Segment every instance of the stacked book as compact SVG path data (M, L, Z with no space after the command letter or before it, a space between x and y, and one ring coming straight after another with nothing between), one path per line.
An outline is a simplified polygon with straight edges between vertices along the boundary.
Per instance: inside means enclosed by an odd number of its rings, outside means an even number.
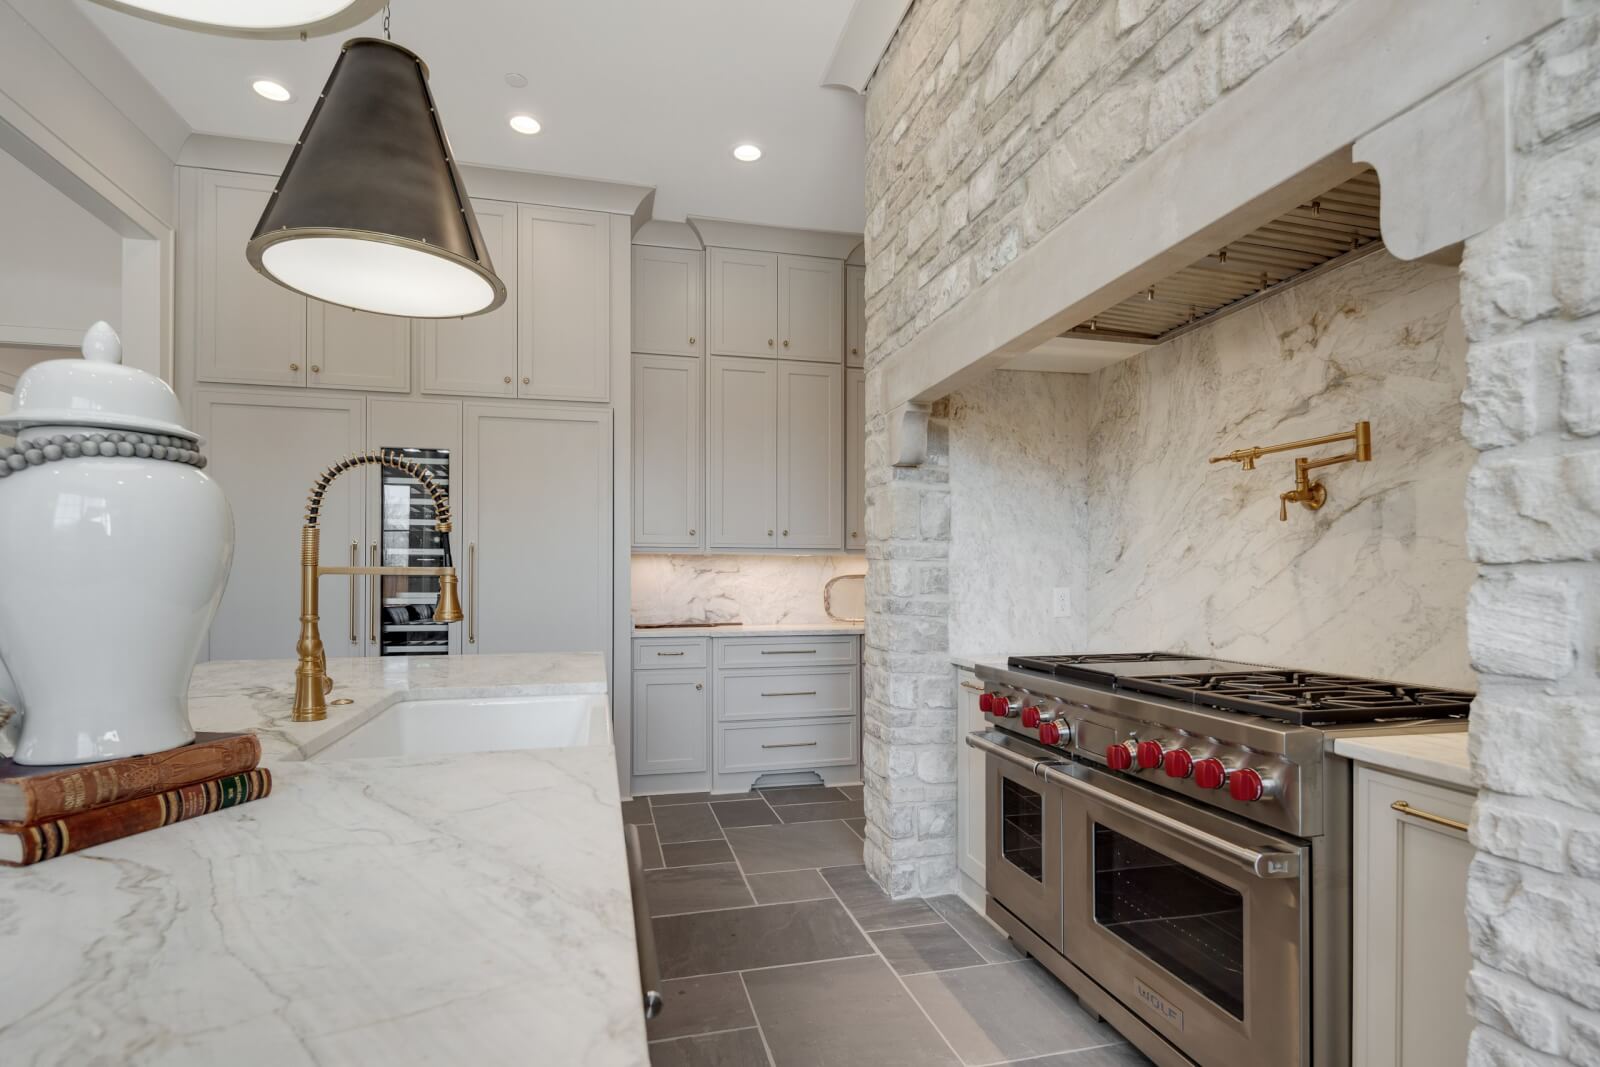
M56 767L28 767L0 758L0 865L24 866L265 797L271 790L271 772L259 766L261 746L254 733L200 734L191 745L158 753L91 764Z

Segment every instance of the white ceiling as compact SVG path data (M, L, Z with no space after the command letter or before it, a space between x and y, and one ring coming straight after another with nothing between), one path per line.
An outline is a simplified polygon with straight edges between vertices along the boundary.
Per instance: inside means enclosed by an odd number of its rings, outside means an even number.
M636 183L656 187L655 218L678 220L692 214L787 226L859 232L864 222L864 133L862 97L818 84L853 0L393 0L393 37L419 53L429 65L433 91L459 160L470 163ZM381 36L381 18L355 30L310 41L263 41L199 34L150 22L82 0L81 8L197 132L285 142L295 140L346 36ZM284 83L296 96L288 104L271 104L250 91L251 80L266 77ZM521 111L541 121L544 131L530 138L511 131L506 120ZM756 165L737 163L729 150L745 139L761 145L766 155ZM510 71L526 76L528 87L515 90L504 81Z

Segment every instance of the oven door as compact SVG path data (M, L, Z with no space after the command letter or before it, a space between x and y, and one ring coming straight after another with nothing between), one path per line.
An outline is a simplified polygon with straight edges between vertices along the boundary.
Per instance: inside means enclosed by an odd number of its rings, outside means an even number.
M1001 735L986 733L973 736L986 744L973 744L986 752L986 892L1059 952L1063 944L1063 873L1061 863L1062 826L1059 790L1050 786L1036 773L1045 756Z
M1045 768L1044 778L1060 790L1065 870L1065 955L1202 1067L1285 1067L1309 1064L1309 846L1233 821L1185 800L1169 797L1088 766L1076 764Z

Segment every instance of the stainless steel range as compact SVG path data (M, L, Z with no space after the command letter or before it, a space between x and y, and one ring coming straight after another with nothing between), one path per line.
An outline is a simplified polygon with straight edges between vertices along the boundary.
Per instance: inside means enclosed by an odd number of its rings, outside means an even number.
M993 728L969 735L966 743L987 753L987 910L990 917L1156 1062L1174 1067L1347 1067L1350 1061L1350 766L1331 752L1333 737L1401 730L1464 730L1472 693L1156 652L1010 657L1007 667L976 667L985 688L979 704Z

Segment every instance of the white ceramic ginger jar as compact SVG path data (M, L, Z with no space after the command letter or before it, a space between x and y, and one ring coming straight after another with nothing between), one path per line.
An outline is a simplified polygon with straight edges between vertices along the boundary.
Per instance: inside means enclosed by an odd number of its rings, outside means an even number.
M120 341L103 321L86 333L82 358L35 364L19 378L11 412L0 417L0 433L15 436L17 445L0 451L0 543L0 651L21 715L6 727L15 737L15 761L30 765L78 764L167 750L194 740L186 703L190 677L226 584L234 542L233 517L221 488L204 473L199 438L182 425L181 406L169 386L153 375L121 365Z

